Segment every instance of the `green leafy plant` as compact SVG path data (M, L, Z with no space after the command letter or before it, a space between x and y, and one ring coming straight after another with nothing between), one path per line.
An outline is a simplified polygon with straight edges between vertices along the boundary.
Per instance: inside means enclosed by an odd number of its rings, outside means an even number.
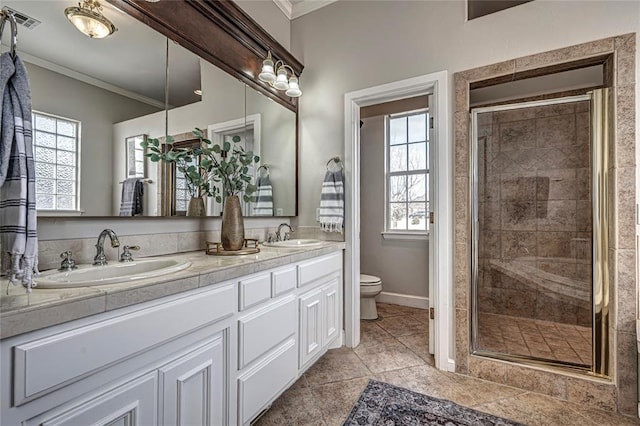
M205 195L214 197L217 202L222 202L223 196L242 195L246 202L251 201L251 195L258 188L251 182L252 178L248 173L250 165L258 162L260 158L238 144L242 139L236 135L232 137L232 142L225 141L221 144L216 144L205 138L202 130L197 127L192 133L200 140L199 146L182 148L175 147L173 137L167 136L165 143L170 149L163 149L160 142L157 138L151 138L140 145L148 149L147 157L154 162L174 163L179 171L183 173L187 182L187 188L191 196L195 197Z

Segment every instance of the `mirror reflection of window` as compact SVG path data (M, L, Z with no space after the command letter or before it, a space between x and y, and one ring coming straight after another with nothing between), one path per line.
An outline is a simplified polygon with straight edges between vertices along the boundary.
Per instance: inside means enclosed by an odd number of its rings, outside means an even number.
M36 202L37 210L44 211L79 211L78 182L80 134L80 122L70 119L35 111L32 113L34 157L36 172Z
M137 135L139 136L130 137L125 140L126 156L126 163L127 167L126 174L127 178L146 178L145 159L145 150L141 144L147 139L146 135Z
M171 211L170 215L185 216L189 202L192 197L200 196L199 189L191 186L184 173L177 168L174 162L169 167L168 173L171 184L169 190L165 195L170 206ZM190 139L186 140L173 142L173 148L192 148L198 146L201 142L197 139ZM198 166L200 158L196 158L194 165ZM177 136L177 138L184 137L184 134ZM169 148L166 144L165 149Z
M176 170L176 180L175 178L176 186L175 204L176 206L176 214L181 215L186 214L188 203L191 197L188 194L187 185L187 181L183 172Z

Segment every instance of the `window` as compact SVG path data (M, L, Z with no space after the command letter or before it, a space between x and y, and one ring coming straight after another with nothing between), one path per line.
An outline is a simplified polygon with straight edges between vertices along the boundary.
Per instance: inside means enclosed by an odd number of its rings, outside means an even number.
M428 131L429 115L427 110L421 110L408 113L386 116L386 222L385 231L389 233L426 233L428 229L428 189L429 185L428 154Z
M79 211L79 144L80 122L39 112L32 112L34 157L36 172L36 206L38 210L51 211Z
M186 214L188 204L191 197L187 185L187 180L183 172L176 170L176 188L175 203L176 214Z

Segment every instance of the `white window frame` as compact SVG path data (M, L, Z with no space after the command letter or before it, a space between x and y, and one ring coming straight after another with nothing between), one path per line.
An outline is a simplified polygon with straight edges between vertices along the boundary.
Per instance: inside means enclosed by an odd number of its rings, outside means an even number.
M429 108L404 112L385 116L385 164L384 213L384 219L383 230L381 234L384 239L421 240L428 239L429 233L429 213L430 209L429 204L429 179L431 178L429 167L429 146L432 139L431 130ZM390 138L390 120L396 118L403 117L407 117L420 114L426 114L427 139L426 140L427 157L426 168L417 170L394 172L390 172L390 151L391 147ZM391 212L390 189L392 176L408 176L414 174L423 174L428 178L425 181L426 200L425 201L425 210L426 230L413 230L409 229L401 230L390 229ZM410 144L408 141L404 145L408 148ZM407 206L411 203L408 200L405 202Z
M36 148L36 132L41 131L36 129L36 115L42 116L58 120L62 120L75 123L76 125L76 153L75 195L76 201L74 209L37 209L38 216L58 215L67 215L72 216L81 214L84 212L81 208L81 192L80 188L81 164L81 143L82 125L81 121L75 119L36 110L32 110L32 128L34 167L36 160L35 154ZM58 134L57 129L55 135L57 139ZM56 151L58 150L56 142ZM58 179L56 174L56 181ZM55 196L58 194L52 194ZM50 134L50 132L45 132Z

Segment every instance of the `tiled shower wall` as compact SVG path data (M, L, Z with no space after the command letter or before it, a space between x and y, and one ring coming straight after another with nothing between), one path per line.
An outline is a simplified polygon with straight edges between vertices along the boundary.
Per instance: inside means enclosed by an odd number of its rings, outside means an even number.
M589 101L569 103L482 113L478 114L478 208L479 230L478 312L530 318L591 327L591 237L590 140Z
M636 33L631 33L516 59L456 73L454 77L455 111L454 138L455 161L454 168L455 187L454 202L455 219L454 224L455 247L454 260L455 280L454 284L456 371L467 374L549 395L577 403L636 416L638 397L637 387L636 306L637 295L636 278L637 257L635 241L636 145ZM471 83L587 59L605 55L613 66L608 69L614 73L604 81L612 81L612 97L615 109L613 140L610 146L609 193L609 244L610 314L609 379L566 374L555 370L545 370L473 355L470 350L471 257L469 119L469 92Z

